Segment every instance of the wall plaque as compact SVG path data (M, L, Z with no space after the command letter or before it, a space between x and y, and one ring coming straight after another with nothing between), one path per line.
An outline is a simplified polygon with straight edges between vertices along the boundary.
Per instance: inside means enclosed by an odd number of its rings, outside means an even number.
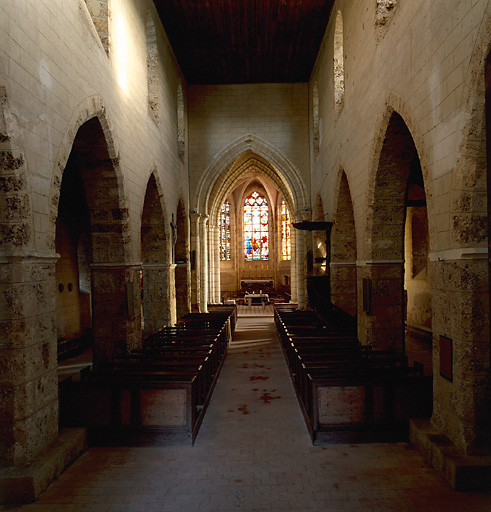
M453 344L452 339L444 336L440 336L440 375L451 382L452 382L453 378Z

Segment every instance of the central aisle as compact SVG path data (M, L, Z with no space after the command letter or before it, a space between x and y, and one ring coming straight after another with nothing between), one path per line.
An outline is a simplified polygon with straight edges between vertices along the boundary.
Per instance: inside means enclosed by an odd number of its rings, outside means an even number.
M252 316L250 311L248 316L241 316L212 399L194 447L187 445L123 448L91 448L62 475L35 504L7 509L25 512L130 512L230 512L238 510L253 512L273 511L322 512L339 510L363 512L386 511L484 512L489 510L489 495L456 493L404 443L392 444L312 446L303 420L277 336L272 316Z
M258 463L258 468L273 470L279 469L286 470L286 465L298 455L292 452L297 445L303 449L311 443L289 375L283 354L277 336L272 316L240 316L217 386L196 442L197 448L212 445L232 448L240 453L243 460L242 466ZM285 450L289 451L289 457L279 460L277 453ZM240 474L236 459L230 462L232 469Z

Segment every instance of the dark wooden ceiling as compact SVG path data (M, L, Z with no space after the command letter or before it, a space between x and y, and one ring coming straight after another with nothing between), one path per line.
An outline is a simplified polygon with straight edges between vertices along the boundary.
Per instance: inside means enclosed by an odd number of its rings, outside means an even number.
M153 0L186 79L191 84L207 84L297 82L308 82L329 18L334 0Z

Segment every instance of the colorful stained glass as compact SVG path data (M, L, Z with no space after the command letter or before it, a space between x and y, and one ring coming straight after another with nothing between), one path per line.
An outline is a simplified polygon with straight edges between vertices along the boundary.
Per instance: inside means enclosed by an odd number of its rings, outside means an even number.
M225 261L231 259L231 238L230 215L230 204L228 200L223 203L221 208L220 217L220 260Z
M281 206L281 234L282 256L282 260L291 260L291 256L290 221L289 211L284 200L283 199Z
M268 209L268 204L265 197L255 191L246 198L244 206L244 247L245 259L249 261L256 260L267 260L269 256Z

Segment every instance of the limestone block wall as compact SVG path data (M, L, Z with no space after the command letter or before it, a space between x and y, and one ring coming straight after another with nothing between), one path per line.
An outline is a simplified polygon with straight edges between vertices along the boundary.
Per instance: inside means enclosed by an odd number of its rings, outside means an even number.
M55 236L60 190L64 170L79 129L95 117L104 135L93 143L106 146L84 160L95 165L90 169L84 169L94 201L90 214L99 231L93 242L96 265L92 273L93 286L106 292L94 297L96 340L110 340L110 346L99 345L94 352L104 358L140 343L139 280L141 265L141 218L146 187L151 173L156 174L164 217L163 230L168 229L172 213L176 213L178 198L183 196L188 213L187 139L182 140L187 128L186 103L186 84L150 0L114 0L107 2L48 0L3 3L0 19L0 176L0 223L1 303L0 356L3 361L1 434L0 460L13 464L29 461L57 435L56 317ZM152 69L152 101L158 101L158 120L149 106L147 53L150 31L153 52ZM95 159L106 154L104 162Z
M189 125L189 155L190 197L194 198L202 175L217 154L241 137L251 134L268 142L290 160L306 183L309 183L309 168L308 88L307 84L237 84L239 85L190 86L188 93ZM301 207L310 205L297 205Z
M429 288L431 295L434 344L434 423L459 447L467 452L491 450L488 394L489 382L489 294L487 282L487 268L484 103L484 64L491 42L490 4L487 0L435 2L421 0L392 2L390 14L381 25L375 2L370 5L362 0L338 1L334 5L332 18L325 35L310 83L311 103L312 199L319 191L328 220L336 221L336 209L342 184L341 175L345 172L353 205L357 244L359 337L365 342L398 343L404 326L403 294L404 258L403 251L404 223L394 222L395 204L401 200L402 185L394 189L390 176L378 179L381 157L389 144L397 144L398 130L391 132L391 141L385 138L393 113L400 115L414 145L424 181L429 231ZM344 93L342 109L336 113L334 70L335 22L339 10L343 19ZM449 382L439 375L439 335L444 335L454 340L453 381ZM362 278L370 279L372 310L369 314L363 308ZM404 159L401 153L393 162L393 177L397 179L397 158Z

